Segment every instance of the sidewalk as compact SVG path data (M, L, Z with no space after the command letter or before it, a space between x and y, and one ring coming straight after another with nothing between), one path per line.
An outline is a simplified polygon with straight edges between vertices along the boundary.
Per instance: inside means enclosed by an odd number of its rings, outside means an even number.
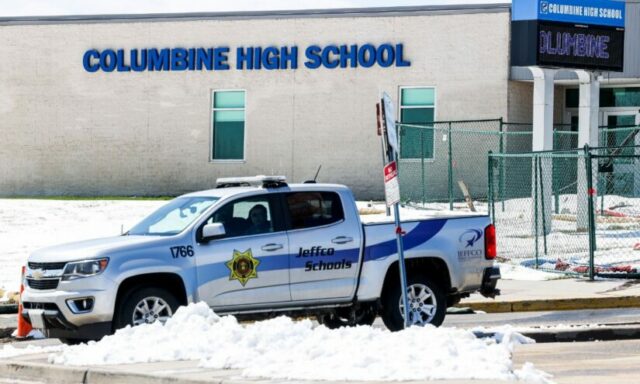
M123 383L150 384L154 383L175 384L274 384L278 383L341 384L389 383L389 381L384 382L366 381L315 381L276 379L253 378L241 377L241 370L234 370L230 369L222 370L199 367L198 361L174 361L151 363L142 363L100 366L75 367L61 366L55 366L48 363L45 355L30 355L19 357L5 361L0 361L0 378L9 378L32 382L40 382L45 377L47 382L64 383L102 384ZM450 379L446 380L420 381L403 381L404 384L421 383L471 384L485 384L495 383L495 380L461 380Z
M476 311L483 311L489 313L536 311L546 311L640 307L640 281L632 280L599 280L593 281L572 278L565 279L538 281L506 280L499 280L498 284L501 294L494 299L485 298L478 294L474 294L458 303L457 307L469 307Z
M359 384L365 382L351 381L326 381L276 380L242 377L240 370L219 370L199 367L198 361L178 361L79 367L55 366L47 363L47 354L34 354L0 361L0 382L34 382L76 383L95 384L129 383L146 384L156 383L207 384L273 384L282 382L305 384ZM582 343L577 348L575 343L534 344L516 346L513 355L514 366L519 367L526 362L532 362L535 367L553 375L552 382L595 384L606 382L627 383L638 383L636 368L640 362L640 357L636 352L639 345L637 340L621 342ZM450 379L427 381L402 381L403 384L423 383L464 384L475 384L494 383L498 380L460 380Z

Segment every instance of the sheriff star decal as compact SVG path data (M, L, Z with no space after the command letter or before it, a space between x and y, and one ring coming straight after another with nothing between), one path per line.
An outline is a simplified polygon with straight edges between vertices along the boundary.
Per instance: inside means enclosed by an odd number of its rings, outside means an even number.
M227 266L230 270L230 275L229 280L238 280L242 286L246 285L247 281L253 278L258 278L257 272L257 268L261 261L253 257L251 249L247 249L244 253L234 249L233 258L226 263Z

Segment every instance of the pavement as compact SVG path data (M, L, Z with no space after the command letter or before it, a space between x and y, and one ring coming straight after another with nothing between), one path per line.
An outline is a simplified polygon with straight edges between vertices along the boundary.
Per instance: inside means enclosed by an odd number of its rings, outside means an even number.
M501 294L494 299L485 298L478 294L474 294L458 303L458 307L466 307L474 310L492 313L538 311L549 311L589 309L625 308L640 307L640 281L617 279L601 279L590 281L588 279L564 278L563 279L539 281L507 280L499 280L498 284Z
M240 371L231 369L219 370L198 367L199 362L191 360L154 363L144 363L116 365L105 367L96 366L78 367L53 366L46 362L46 356L40 355L31 355L29 359L17 358L12 361L0 362L0 378L13 378L18 379L20 383L31 382L38 382L57 383L109 384L118 383L128 383L145 384L149 383L214 384L271 384L287 382L292 383L325 384L334 384L343 383L353 384L376 383L372 381L363 382L359 381L314 381L250 378L242 377ZM467 384L465 383L482 384L495 383L495 380L434 380L427 383ZM407 384L422 383L415 381L403 381Z

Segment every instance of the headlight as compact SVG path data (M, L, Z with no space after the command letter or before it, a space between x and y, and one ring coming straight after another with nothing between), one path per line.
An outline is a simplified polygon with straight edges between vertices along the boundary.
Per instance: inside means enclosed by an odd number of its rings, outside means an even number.
M62 280L72 280L80 278L87 277L99 274L105 270L108 264L109 258L102 258L104 259L90 260L83 261L77 262L67 263L65 268L63 272Z

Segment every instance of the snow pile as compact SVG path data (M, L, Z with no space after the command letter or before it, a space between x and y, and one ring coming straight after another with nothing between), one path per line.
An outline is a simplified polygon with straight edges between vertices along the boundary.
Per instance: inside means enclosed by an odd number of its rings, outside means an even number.
M310 320L296 321L283 317L241 326L232 316L218 317L204 302L181 308L165 325L155 324L123 329L99 342L65 348L61 353L50 355L50 363L69 365L97 365L178 360L199 360L201 366L218 369L240 369L243 376L277 379L322 380L359 380L364 381L385 380L475 379L508 380L526 378L530 381L545 382L549 377L527 365L520 370L513 370L511 354L514 345L532 341L514 332L507 332L490 339L477 339L472 332L454 328L416 327L396 333L370 327L359 327L330 330L323 326L314 327Z

